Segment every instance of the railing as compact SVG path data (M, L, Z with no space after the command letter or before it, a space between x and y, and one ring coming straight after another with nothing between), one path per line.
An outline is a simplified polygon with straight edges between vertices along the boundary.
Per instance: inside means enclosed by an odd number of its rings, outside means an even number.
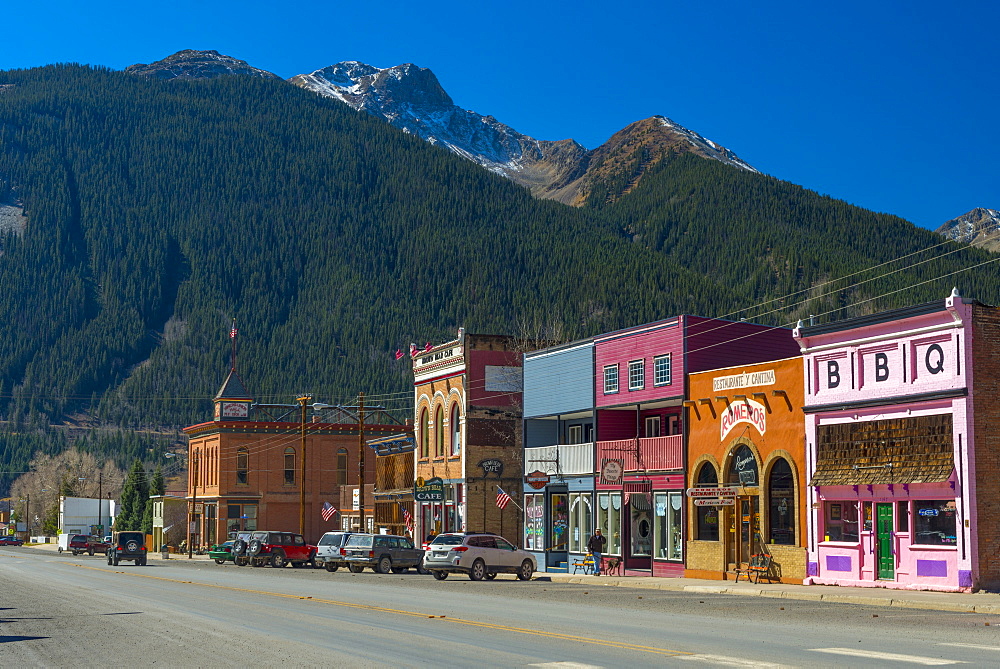
M609 459L623 460L624 471L661 471L683 469L683 435L673 435L669 436L597 442L599 463Z
M593 443L583 443L568 445L556 445L526 448L524 458L524 470L526 474L537 470L553 475L571 476L594 475Z

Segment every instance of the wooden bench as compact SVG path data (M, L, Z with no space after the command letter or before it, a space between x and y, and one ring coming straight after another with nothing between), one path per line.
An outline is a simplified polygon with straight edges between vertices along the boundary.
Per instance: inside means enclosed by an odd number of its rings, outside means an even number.
M772 557L768 554L753 554L749 563L744 563L736 567L735 571L737 584L741 575L746 575L747 579L757 584L761 577L766 578L769 582L773 580L770 574Z
M593 555L588 554L584 558L575 560L572 563L574 575L578 570L583 569L584 574L589 574L593 573L595 565Z

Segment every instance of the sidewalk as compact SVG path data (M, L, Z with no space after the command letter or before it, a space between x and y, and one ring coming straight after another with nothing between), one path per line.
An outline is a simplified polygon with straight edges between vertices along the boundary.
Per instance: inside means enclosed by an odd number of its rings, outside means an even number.
M535 578L545 578L556 582L698 593L738 595L865 605L1000 615L1000 594L982 592L973 594L875 588L783 584L779 583L755 583L743 580L739 582L700 579L633 576L624 577L575 575L562 573L537 572Z

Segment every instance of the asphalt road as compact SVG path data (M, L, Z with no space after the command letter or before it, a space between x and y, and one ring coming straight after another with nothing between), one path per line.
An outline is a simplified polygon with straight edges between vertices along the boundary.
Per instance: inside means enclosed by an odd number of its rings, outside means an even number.
M102 556L74 556L18 546L0 548L0 666L90 666L115 664L187 666L329 666L416 667L523 666L562 667L690 666L691 662L711 666L883 667L965 665L1000 668L1000 616L651 590L545 581L518 582L511 575L476 583L455 575L440 583L429 576L358 574L306 569L221 566L202 560L150 560L148 567L108 566Z

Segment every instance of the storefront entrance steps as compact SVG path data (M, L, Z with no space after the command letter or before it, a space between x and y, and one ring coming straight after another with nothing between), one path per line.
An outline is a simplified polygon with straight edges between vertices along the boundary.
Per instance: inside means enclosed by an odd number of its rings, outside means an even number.
M782 599L876 606L1000 615L1000 593L968 593L890 590L879 588L810 585L795 585L783 583L763 584L701 579L636 576L621 577L589 576L544 572L536 574L535 580L548 580L554 583L566 583L623 587L639 589L652 589L698 593L752 596Z

